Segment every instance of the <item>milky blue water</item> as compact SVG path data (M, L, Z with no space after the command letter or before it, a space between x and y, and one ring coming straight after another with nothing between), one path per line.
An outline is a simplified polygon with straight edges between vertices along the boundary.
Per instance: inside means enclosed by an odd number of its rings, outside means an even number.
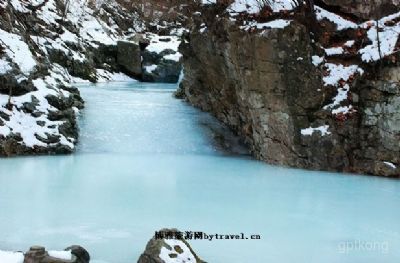
M185 231L203 231L210 234L259 234L262 240L220 240L191 242L195 251L208 262L259 263L271 262L284 263L373 263L400 263L400 181L381 178L305 171L270 166L243 156L226 155L216 147L206 124L215 122L208 116L171 97L175 86L158 84L116 83L81 87L82 94L86 101L86 107L81 116L81 140L76 154L69 156L36 157L0 159L0 250L27 250L31 244L41 244L50 249L62 249L72 244L80 244L87 248L95 262L124 263L135 262L156 229L167 227L176 227Z

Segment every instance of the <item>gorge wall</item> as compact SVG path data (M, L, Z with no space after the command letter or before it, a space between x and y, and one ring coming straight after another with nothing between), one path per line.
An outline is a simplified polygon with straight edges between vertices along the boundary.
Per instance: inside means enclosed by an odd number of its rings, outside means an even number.
M316 5L319 33L312 32L300 10L285 11L277 10L262 18L234 3L227 7L222 4L207 5L194 16L190 32L181 46L185 77L181 84L181 94L192 104L211 113L238 133L247 143L256 157L269 163L311 169L362 173L396 177L400 175L400 96L398 51L399 13L380 19L382 48L378 54L372 21L366 21L359 24Z

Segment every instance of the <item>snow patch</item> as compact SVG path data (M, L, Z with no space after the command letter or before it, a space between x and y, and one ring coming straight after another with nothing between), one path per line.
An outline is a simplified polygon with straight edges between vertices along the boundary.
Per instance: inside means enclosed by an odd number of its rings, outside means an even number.
M341 80L345 81L349 81L350 77L358 73L362 75L364 72L359 66L355 65L345 66L341 64L326 63L325 66L326 66L329 73L328 75L323 78L324 84L326 86L332 85L333 86L337 86Z
M149 73L153 73L157 68L159 66L155 65L151 65L149 66L145 66L145 71Z
M244 13L254 14L259 13L263 6L264 5L257 0L235 0L229 7L228 9L232 15L233 14L246 12ZM271 1L271 5L270 6L273 11L274 12L278 12L284 10L291 10L293 9L295 5L294 1L290 0L274 0L276 1Z
M312 57L312 62L314 66L318 66L324 61L324 57L320 57L316 55L315 55L313 56Z
M164 241L167 245L171 247L171 249L169 249L164 246L161 249L159 256L161 260L166 263L180 263L191 262L195 263L197 262L195 257L192 253L187 245L183 242L179 240L171 239L164 239ZM174 248L175 246L179 246L183 251L182 250L179 254ZM174 254L177 256L173 258L171 257L170 257L170 254Z
M333 48L329 48L325 49L325 52L327 56L339 55L344 53L344 49L341 47L331 47Z
M386 26L385 23L387 20L387 18L383 18L377 22L379 23L368 21L369 24L373 23L373 26L368 30L367 35L370 40L373 43L369 45L360 50L359 52L363 61L368 62L380 60L382 58L395 52L396 44L399 38L400 34L400 22L393 26ZM377 36L377 28L379 28L379 33ZM379 35L379 41L377 40ZM364 23L364 27L366 26Z
M154 52L158 54L166 50L171 50L177 52L178 52L178 49L181 42L178 37L174 36L160 36L152 34L150 35L149 36L150 40L150 44L146 48L146 50L150 52Z
M72 256L71 251L48 251L49 256L60 259L65 260L72 260Z
M315 7L316 15L318 20L320 21L324 19L326 19L335 24L336 24L337 28L339 31L352 28L358 28L357 24L351 21L347 20L336 14L328 11L320 7L316 6Z
M393 169L396 169L397 168L396 165L393 164L393 163L385 161L384 163L383 161L383 163Z
M26 74L30 73L37 64L28 46L22 39L19 35L13 34L0 29L0 38L6 46L5 51L9 58L18 65L22 72Z
M115 73L102 69L96 69L97 82L101 83L108 82L135 82L138 81L134 79L123 73Z
M304 136L310 136L314 134L314 132L320 132L321 136L323 136L331 134L332 133L328 131L329 127L329 125L325 125L323 126L322 126L314 128L311 127L304 129L301 130L301 134Z

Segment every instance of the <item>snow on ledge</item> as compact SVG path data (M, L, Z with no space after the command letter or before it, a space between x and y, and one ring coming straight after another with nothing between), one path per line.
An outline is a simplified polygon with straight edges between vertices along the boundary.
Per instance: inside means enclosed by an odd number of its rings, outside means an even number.
M304 136L310 136L314 134L314 132L318 132L318 130L321 134L321 136L323 136L331 134L332 133L328 131L329 127L329 125L325 125L323 126L322 126L314 128L311 127L304 129L301 130L301 134Z
M246 31L252 29L250 28L265 29L269 28L272 29L282 29L288 26L293 21L291 20L277 19L272 21L264 23L259 23L255 21L251 21L247 24L243 26L240 26L241 29L246 30Z
M344 66L341 64L326 63L325 66L327 67L329 74L323 78L324 84L326 86L333 85L331 86L336 86L338 85L340 80L348 81L354 74L358 73L362 75L364 72L360 67L356 65Z
M97 82L99 83L114 82L136 82L138 81L134 79L123 73L115 73L102 69L96 69Z
M265 23L259 23L257 24L257 28L260 29L267 27L268 28L280 28L280 29L284 28L289 25L290 25L291 21L291 20L278 19Z
M229 6L228 10L229 10L231 14L243 13L254 14L259 13L263 5L257 0L236 0ZM271 9L275 12L278 12L284 10L292 10L295 5L295 4L293 0L273 0L275 1L271 1L271 6L270 4ZM211 1L214 2L216 1Z
M383 163L393 169L396 169L397 168L395 164L394 166L394 164L390 162L384 161Z
M320 7L316 6L315 8L317 19L320 21L324 19L326 19L335 24L336 24L337 28L339 31L347 29L353 29L358 27L359 26L355 23L351 21L345 19L338 15L334 13L332 13Z
M6 46L5 52L19 67L23 73L27 74L31 72L37 64L28 46L19 35L13 34L0 29L0 38Z

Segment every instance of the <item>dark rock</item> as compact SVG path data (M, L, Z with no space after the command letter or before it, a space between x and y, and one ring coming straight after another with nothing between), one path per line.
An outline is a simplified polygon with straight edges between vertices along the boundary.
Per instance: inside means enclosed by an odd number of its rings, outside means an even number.
M12 96L20 96L25 94L36 90L31 80L22 80L19 84L14 73L10 72L9 73L2 75L0 75L0 94L10 95L10 92Z
M24 263L41 263L48 255L44 247L38 246L32 246L29 251L25 253Z
M125 72L129 75L136 77L140 77L142 73L141 63L141 52L139 44L133 42L125 41L118 41L117 46L118 52L117 61L118 65L122 67L124 71Z
M182 69L182 64L180 60L168 59L164 56L171 55L179 55L174 50L167 49L159 53L154 52L150 52L146 49L142 51L143 63L143 81L150 82L173 83L177 83L179 79ZM150 68L155 66L157 68Z
M31 96L31 102L26 102L23 104L23 108L24 112L29 113L33 113L36 109L36 108L39 104L39 100L34 96Z
M88 263L90 260L90 256L87 250L86 250L82 247L77 245L73 245L65 249L67 251L71 251L72 254L76 256L76 263Z

